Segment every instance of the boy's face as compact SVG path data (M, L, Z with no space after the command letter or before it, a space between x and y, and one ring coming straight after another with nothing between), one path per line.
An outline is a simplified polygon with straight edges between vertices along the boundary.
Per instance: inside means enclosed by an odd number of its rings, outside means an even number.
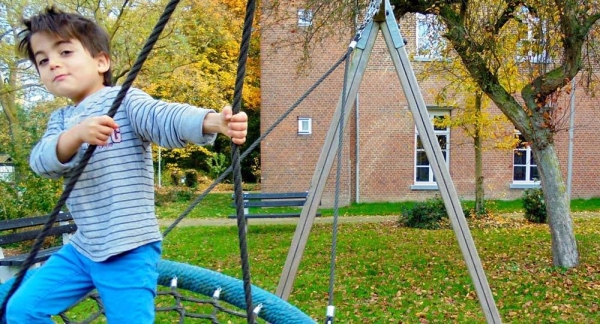
M107 55L102 53L94 57L85 49L79 40L75 39L66 40L52 34L46 33L36 33L31 36L31 47L36 59L36 62L42 83L51 93L55 95L69 98L77 104L90 95L103 88L103 74L110 68L110 61Z

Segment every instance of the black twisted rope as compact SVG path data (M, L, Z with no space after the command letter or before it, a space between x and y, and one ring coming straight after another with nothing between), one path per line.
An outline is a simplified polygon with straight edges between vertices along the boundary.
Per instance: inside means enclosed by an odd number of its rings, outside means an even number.
M76 183L80 177L96 149L96 145L90 145L84 154L80 163L75 167L73 176L68 181L63 192L49 216L48 220L37 237L29 254L15 278L15 280L2 304L0 308L0 319L4 318L8 301L21 285L27 271L34 263L34 259L41 248L45 238L49 235L49 231L55 222L59 213L64 206L67 199L74 188ZM126 79L107 114L109 117L113 117L116 113L130 87L137 76L149 54L177 6L180 0L171 0L166 7L146 42L136 61Z
M332 229L332 245L330 259L330 271L328 293L328 303L329 307L326 313L325 324L334 324L334 293L335 271L337 252L338 219L339 217L339 203L340 185L342 165L342 154L344 139L344 123L345 107L347 103L347 89L348 79L349 61L346 61L343 77L341 110L340 114L340 118L338 122L338 148L336 154L336 172L335 185L333 222ZM356 33L352 41L347 50L347 57L350 57L354 51L357 42L362 38L362 34L367 25L371 22L379 10L381 0L378 1L372 0L365 14L365 17L362 23L357 29Z
M333 210L332 239L332 245L330 257L330 270L328 294L328 304L330 308L333 308L334 302L334 291L336 255L338 227L339 209L339 202L340 184L342 164L342 155L344 131L344 122L345 106L347 102L347 75L349 67L349 61L346 61L344 71L341 108L340 117L338 123L338 148L336 154L336 168L335 189ZM333 311L328 311L326 315L325 324L333 324L334 320ZM347 56L350 56L354 50L354 47L349 47L347 51Z
M246 229L246 220L244 215L241 168L240 163L240 153L239 146L232 142L231 144L234 186L234 192L237 214L237 223L241 262L244 287L244 292L246 299L247 320L249 324L254 324L253 308L251 286L250 269L247 244ZM248 0L246 8L246 12L239 55L232 110L234 114L240 112L241 108L242 94L248 54L256 4L255 0Z

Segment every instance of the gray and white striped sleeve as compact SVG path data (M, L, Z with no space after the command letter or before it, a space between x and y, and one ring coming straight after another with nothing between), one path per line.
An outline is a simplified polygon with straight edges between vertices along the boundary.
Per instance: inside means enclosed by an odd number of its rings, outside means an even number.
M74 168L78 164L78 159L74 157L72 160L66 163L61 163L58 159L56 149L58 140L61 134L66 131L64 124L64 107L52 113L48 123L46 131L40 141L34 147L30 155L30 166L34 172L41 176L55 179L60 177Z
M153 98L141 90L135 89L131 89L126 97L124 102L125 108L134 130L139 136L146 140L167 148L176 148L183 147L188 143L193 143L201 145L212 144L218 134L203 134L203 122L206 115L215 110L196 107L190 105L177 103L169 103L159 100Z

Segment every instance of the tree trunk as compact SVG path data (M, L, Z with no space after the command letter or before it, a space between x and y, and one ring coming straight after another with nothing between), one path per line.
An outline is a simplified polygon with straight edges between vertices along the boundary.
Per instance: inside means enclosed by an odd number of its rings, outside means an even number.
M475 211L478 216L485 212L485 204L484 183L483 168L482 145L480 137L476 137L475 140L475 197Z
M482 128L480 123L481 119L481 109L483 93L478 91L475 95L475 112L477 116L476 119L474 137L475 163L475 211L478 216L485 212L484 182L483 169L483 157Z
M29 165L26 163L28 152L24 149L22 131L18 116L20 107L17 104L16 99L18 70L15 62L9 62L8 67L9 67L7 75L0 73L0 107L8 122L9 132L11 141L10 144L11 150L10 154L14 162L15 170L15 183L19 182L20 175L21 171L29 168Z
M532 149L538 168L544 195L552 241L552 245L553 265L568 268L577 266L579 262L579 258L574 233L572 220L570 216L570 207L565 185L558 161L558 157L556 153L554 144L549 144L543 149L536 148L534 143Z
M19 126L18 123L16 99L17 69L15 65L11 61L8 65L8 73L4 74L0 70L0 106L7 119L9 126L9 131L13 142L18 139L17 135Z

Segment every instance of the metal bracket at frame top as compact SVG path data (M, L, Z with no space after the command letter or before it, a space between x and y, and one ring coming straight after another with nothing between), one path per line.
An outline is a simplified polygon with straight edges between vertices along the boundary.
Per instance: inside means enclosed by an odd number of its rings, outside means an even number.
M394 47L398 49L406 45L405 41L401 35L397 22L393 13L393 9L389 3L389 1L382 1L379 12L374 16L372 21L365 27L365 30L370 30L372 24L379 24L386 23L390 30L390 34ZM362 37L357 43L356 47L362 50L366 48L368 37Z

